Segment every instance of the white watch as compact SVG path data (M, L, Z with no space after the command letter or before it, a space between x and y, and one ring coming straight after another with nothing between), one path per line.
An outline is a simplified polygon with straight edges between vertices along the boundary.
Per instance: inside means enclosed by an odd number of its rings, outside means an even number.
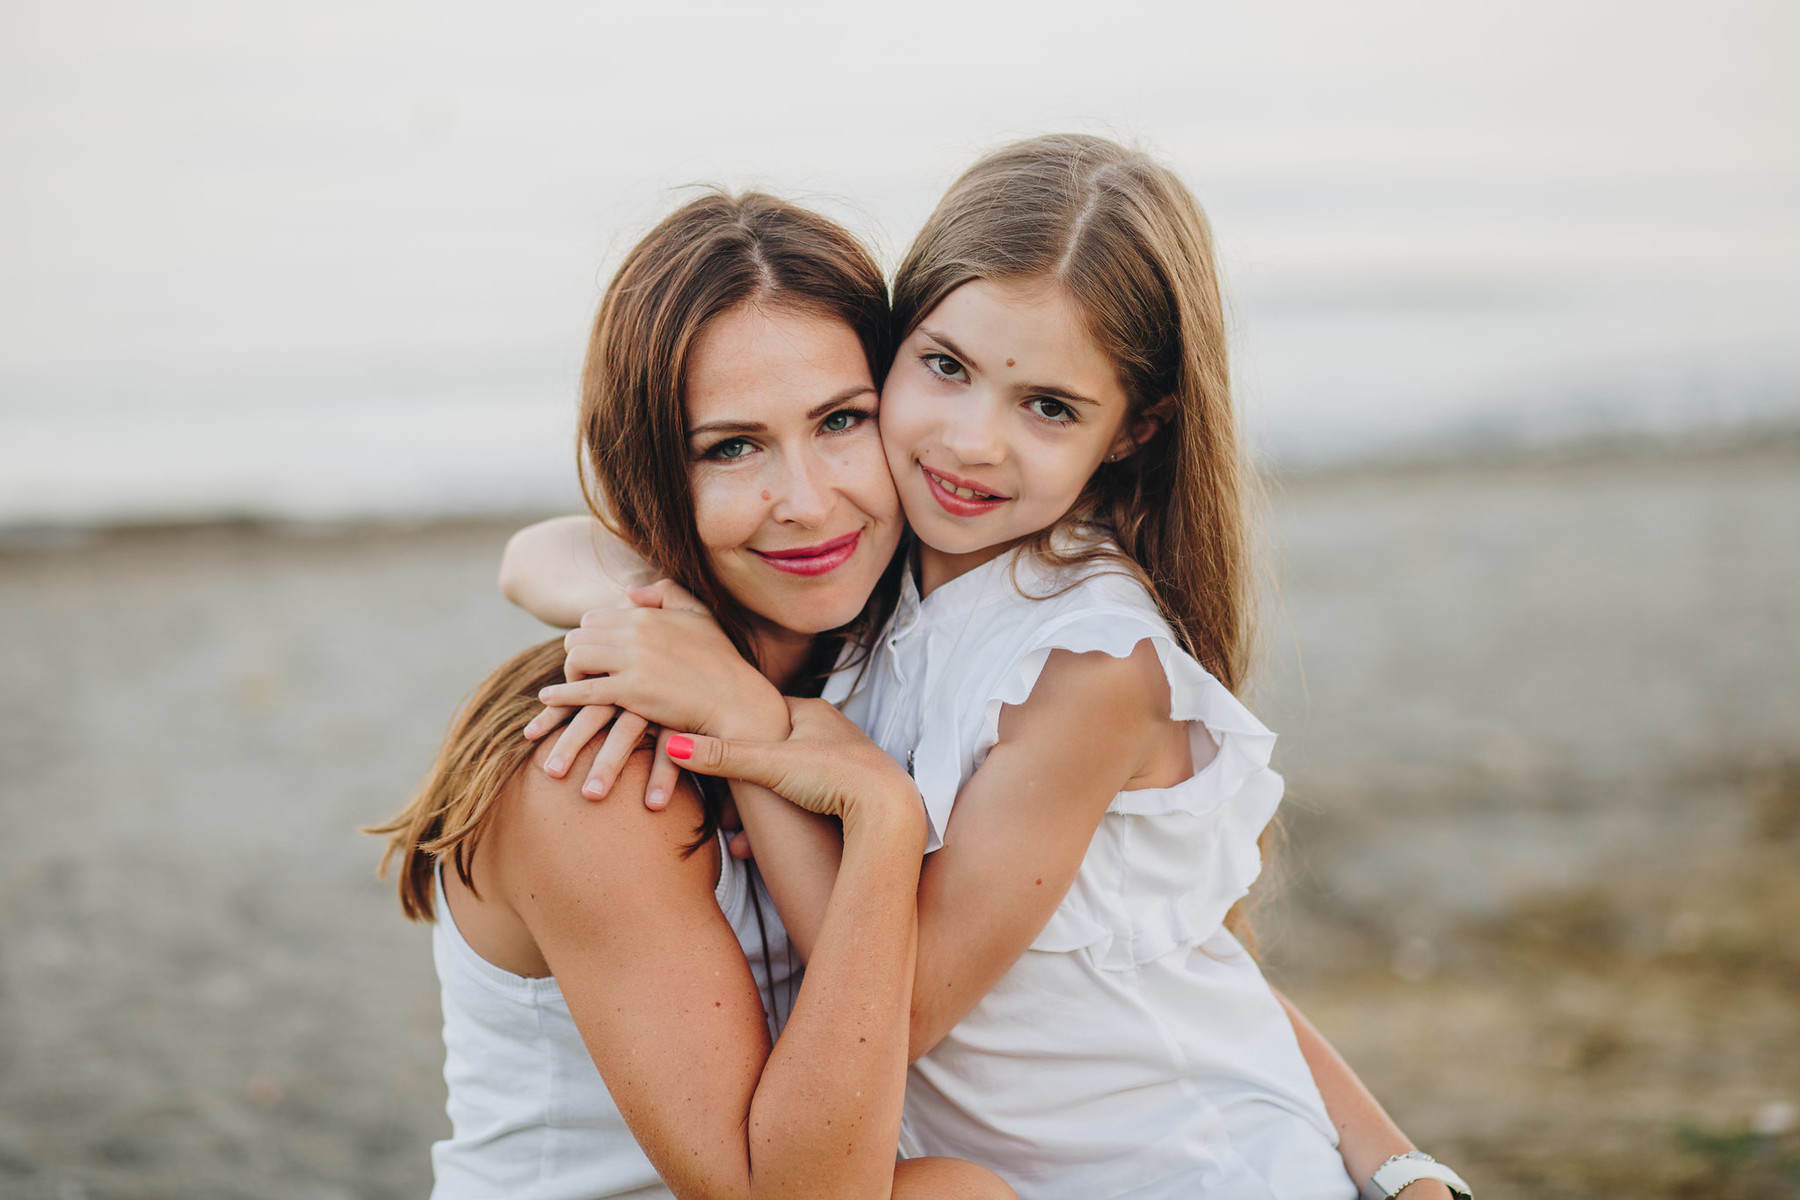
M1434 1179L1444 1182L1455 1196L1463 1200L1472 1200L1472 1193L1467 1183L1453 1170L1423 1152L1415 1151L1391 1157L1377 1169L1360 1191L1358 1200L1388 1200L1410 1184L1421 1179Z

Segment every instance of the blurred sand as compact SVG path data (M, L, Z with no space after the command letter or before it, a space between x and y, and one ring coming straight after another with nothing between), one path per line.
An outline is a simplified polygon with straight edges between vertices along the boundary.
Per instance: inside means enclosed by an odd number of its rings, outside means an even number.
M1276 897L1262 915L1273 977L1309 1011L1416 1137L1495 1197L1792 1195L1800 1185L1800 870L1800 444L1737 450L1316 476L1289 482L1275 497L1284 608L1268 625L1271 664L1253 704L1282 735L1281 764L1292 784ZM0 1197L403 1197L429 1189L428 1143L446 1129L429 942L370 876L378 845L353 827L394 810L424 765L458 696L503 655L546 632L497 598L492 574L510 521L333 530L224 527L120 533L0 551Z

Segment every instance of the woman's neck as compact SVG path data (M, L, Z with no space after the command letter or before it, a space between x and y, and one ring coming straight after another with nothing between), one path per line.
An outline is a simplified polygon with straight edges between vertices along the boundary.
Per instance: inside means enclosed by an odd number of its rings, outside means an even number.
M919 546L919 573L917 581L921 600L945 584L998 557L1025 539L1019 538L964 553L950 553L936 550L922 543Z
M760 670L784 695L791 694L804 671L816 640L815 635L799 633L760 620L751 632Z

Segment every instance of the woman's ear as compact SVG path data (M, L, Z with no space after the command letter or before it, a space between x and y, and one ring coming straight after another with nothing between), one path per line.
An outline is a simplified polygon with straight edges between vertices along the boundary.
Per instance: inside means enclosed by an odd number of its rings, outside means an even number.
M1161 429L1175 409L1176 399L1175 395L1166 395L1126 423L1117 436L1109 451L1106 462L1116 462L1125 459L1142 447Z

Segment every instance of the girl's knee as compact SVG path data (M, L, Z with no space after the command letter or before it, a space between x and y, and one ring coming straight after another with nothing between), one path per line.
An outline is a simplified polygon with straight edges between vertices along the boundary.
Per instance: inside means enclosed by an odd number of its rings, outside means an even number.
M904 1160L896 1164L892 1200L1017 1200L1015 1191L994 1172L968 1161L951 1158L932 1157Z

